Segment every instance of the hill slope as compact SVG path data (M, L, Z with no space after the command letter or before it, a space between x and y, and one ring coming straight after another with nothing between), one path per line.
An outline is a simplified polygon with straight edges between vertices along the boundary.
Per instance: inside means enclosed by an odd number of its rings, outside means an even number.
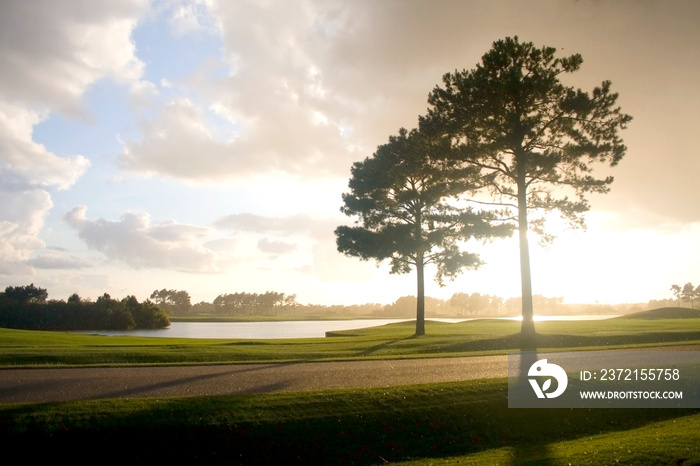
M696 318L700 318L700 310L680 307L665 307L652 310L644 311L626 315L618 317L618 319L677 319Z

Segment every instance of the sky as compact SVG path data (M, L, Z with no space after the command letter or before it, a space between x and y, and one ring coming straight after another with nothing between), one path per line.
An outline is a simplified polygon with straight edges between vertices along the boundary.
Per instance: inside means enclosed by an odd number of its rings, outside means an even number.
M336 251L333 229L354 220L339 212L353 162L365 159L401 128L414 128L428 107L427 96L447 72L473 68L495 41L512 35L539 46L555 46L562 57L579 52L585 61L579 71L564 78L564 83L588 91L610 79L622 110L635 118L621 135L628 148L625 158L610 172L616 178L608 195L591 195L586 231L567 231L552 225L557 240L545 249L532 242L533 292L573 303L632 303L672 297L670 285L700 282L700 161L696 141L700 119L700 2L693 0L494 0L350 0L126 0L102 2L37 0L4 0L0 6L0 289L32 283L48 290L50 299L66 299L69 295L149 298L152 291L163 288L189 291L194 303L232 292L296 294L300 304L391 303L401 296L415 294L415 275L389 275L389 267L344 256ZM520 284L516 238L468 246L487 263L477 271L467 271L441 289L428 277L426 295L446 299L456 292L519 296Z

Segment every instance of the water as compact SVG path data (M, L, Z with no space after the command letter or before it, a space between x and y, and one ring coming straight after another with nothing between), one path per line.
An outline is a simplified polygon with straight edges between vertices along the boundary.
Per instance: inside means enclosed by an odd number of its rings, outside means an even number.
M184 338L237 339L267 339L312 338L325 337L326 332L331 331L347 330L379 326L392 323L408 321L414 319L358 319L356 320L302 321L248 322L172 322L169 328L154 330L111 331L88 331L79 333L85 333L115 336L121 335L153 337ZM554 320L566 320L570 321L587 320L599 320L617 316L609 315L598 316L536 316L535 321ZM448 319L441 318L429 320L456 323L475 319ZM502 320L519 320L519 317L509 317Z

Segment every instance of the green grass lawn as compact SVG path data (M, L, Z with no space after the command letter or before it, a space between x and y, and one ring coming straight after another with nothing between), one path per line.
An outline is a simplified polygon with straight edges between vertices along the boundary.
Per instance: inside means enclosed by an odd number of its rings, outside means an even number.
M0 406L0 435L5 444L24 452L24 460L74 456L88 445L92 449L109 453L110 459L136 463L174 461L178 464L289 464L381 464L404 461L413 464L574 464L697 464L700 459L700 410L678 409L507 409L505 379L386 388L193 398L99 400L22 406Z
M273 340L219 340L181 339L91 335L68 333L0 329L0 366L64 365L175 364L196 364L289 361L310 361L381 358L445 357L500 353L519 348L519 322L496 320L478 320L459 323L427 322L425 336L413 338L414 322L406 322L365 329L334 332L336 336L324 338ZM537 324L539 348L607 348L667 344L700 343L700 318L679 319L613 319L598 321L560 322L541 322Z
M479 465L700 464L700 409L508 409L506 380L497 379L452 383L383 388L192 398L124 399L0 406L0 436L7 447L20 452L28 463L68 458L74 463L93 463L96 457L85 454L87 450L100 452L97 457L134 464L171 462L175 464L475 464ZM215 363L261 361L293 361L459 356L502 353L518 347L518 321L483 320L455 324L427 322L427 336L413 338L413 322L342 332L331 338L288 340L202 340L122 337L0 329L0 364L4 366ZM700 343L700 319L690 315L682 319L662 318L656 314L600 321L538 323L539 348L580 349Z

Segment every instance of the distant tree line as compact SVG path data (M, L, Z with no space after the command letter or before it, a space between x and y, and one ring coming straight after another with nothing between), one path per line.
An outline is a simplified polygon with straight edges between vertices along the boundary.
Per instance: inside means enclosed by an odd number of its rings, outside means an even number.
M154 291L149 298L169 315L182 317L193 316L298 316L335 317L354 316L411 318L415 316L417 296L403 296L390 304L370 303L350 305L333 305L301 304L296 301L296 295L274 292L267 292L262 294L241 292L220 294L211 302L203 301L193 305L189 293L182 290L163 289ZM520 297L506 299L494 295L460 292L445 300L425 296L425 306L428 317L452 317L457 318L518 316L523 304ZM565 304L563 297L547 297L535 294L532 299L539 314L546 315L589 314L611 314L622 312L612 306L593 304Z
M8 328L44 330L112 330L157 329L169 326L170 322L166 313L149 300L141 303L132 295L120 300L111 298L106 292L95 301L81 298L77 293L72 295L66 300L47 300L48 296L47 289L36 287L33 283L26 286L8 287L0 295L0 326Z
M297 305L296 300L296 295L285 295L284 293L272 292L267 292L263 294L251 293L236 293L219 295L213 302L213 306L217 313L240 315L282 315L291 310Z
M700 285L694 287L690 281L682 287L676 284L672 285L670 290L672 291L678 303L679 308L681 305L681 301L688 303L690 303L692 309L694 309L694 303L695 299L700 298Z
M185 291L163 289L154 291L150 297L165 311L171 315L183 316L192 315L241 316L270 316L293 315L299 305L296 301L296 295L269 291L261 294L241 292L220 294L211 303L203 301L192 306L190 295Z
M429 317L478 318L518 316L522 307L522 298L516 297L505 299L499 296L476 293L454 293L451 298L444 300L430 297L426 297L426 311ZM618 314L619 310L610 305L587 304L565 304L563 297L546 297L542 295L536 294L532 296L534 305L540 315L583 315ZM412 317L416 304L416 296L405 296L375 312L376 316L397 317Z
M157 305L167 313L172 315L179 314L187 314L192 310L191 297L187 291L182 291L163 289L161 290L154 290L150 297Z

